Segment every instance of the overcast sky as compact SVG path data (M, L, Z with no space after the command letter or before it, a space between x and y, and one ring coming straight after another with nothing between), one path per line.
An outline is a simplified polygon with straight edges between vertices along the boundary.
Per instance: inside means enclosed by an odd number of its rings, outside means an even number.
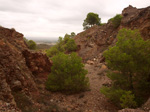
M57 38L60 36L64 36L66 32L67 33L75 32L76 33L83 31L83 27L82 25L83 21L86 17L87 13L92 12L99 14L99 18L100 17L102 22L107 22L108 19L122 12L122 10L130 4L131 5L138 8L143 8L149 6L150 6L150 0L0 0L0 25L9 28L14 28L18 31L24 34L25 37L29 39L36 39L34 38L43 39L48 39Z

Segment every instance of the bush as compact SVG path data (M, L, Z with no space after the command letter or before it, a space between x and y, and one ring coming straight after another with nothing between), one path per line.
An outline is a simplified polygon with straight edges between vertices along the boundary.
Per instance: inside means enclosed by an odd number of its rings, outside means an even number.
M73 40L72 38L68 40L65 46L65 50L68 52L71 52L76 51L77 47L76 42L75 44L74 38Z
M150 93L150 76L149 72L150 64L150 54L149 56L150 48L150 40L144 41L137 30L131 30L123 29L121 30L120 30L117 36L118 41L115 46L104 52L104 56L108 67L110 70L110 74L109 72L108 76L112 81L112 87L110 88L108 88L110 93L105 96L109 96L110 100L112 96L110 92L114 93L113 89L122 89L125 91L131 91L135 97L135 100L138 106L139 106L149 97ZM128 96L132 99L134 99L130 93L126 93L126 96L123 97L126 97ZM130 105L124 103L127 101L124 101L122 105L123 107L127 106L131 106ZM136 106L133 100L131 107L132 107ZM101 92L106 93L103 91L107 91L107 89L105 89ZM122 97L118 96L118 99Z
M37 46L35 42L33 40L29 40L24 37L24 40L27 45L29 49L34 50L35 50Z
M109 88L107 87L103 87L100 89L101 93L102 93L113 102L114 102L115 105L119 107L126 108L133 108L137 107L137 102L136 104L134 93L133 95L131 91L128 91L121 89L113 87Z
M120 104L121 103L120 100L121 96L126 92L124 90L120 89L116 88L118 89L112 87L110 88L103 86L100 90L100 92L104 94L108 99L109 97L109 101L110 100L116 105L119 107L121 107Z
M114 27L114 28L118 28L121 22L122 16L119 14L117 14L117 15L109 20L110 21L112 21L112 23Z
M36 48L36 44L33 40L29 40L27 44L29 48L30 49L35 50Z
M87 87L88 89L88 78L85 77L87 73L87 72L84 68L84 66L81 61L81 58L77 56L77 54L76 53L72 53L69 55L62 53L60 53L58 54L52 58L53 64L52 69L51 67L51 72L46 83L46 88L51 91L57 91L69 93L79 92L85 90Z
M101 18L99 18L99 15L95 13L91 12L89 13L88 13L86 18L83 23L83 29L86 30L94 25L101 25Z
M77 46L73 38L72 38L74 34L75 36L75 33L71 33L73 34L71 35L66 34L64 38L60 37L59 38L57 44L49 49L49 50L46 51L47 56L52 57L59 53L60 52L68 53L73 52L77 50Z
M46 51L47 56L50 57L51 57L59 53L60 52L56 46L54 46L52 47Z
M134 93L133 95L131 91L126 91L125 94L122 95L120 99L121 103L121 107L124 108L136 108L137 106L137 102L136 104Z

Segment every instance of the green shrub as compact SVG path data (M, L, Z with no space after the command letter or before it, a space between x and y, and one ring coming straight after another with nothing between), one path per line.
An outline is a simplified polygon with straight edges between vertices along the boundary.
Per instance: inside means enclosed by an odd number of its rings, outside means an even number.
M88 78L84 76L86 76L87 72L84 68L84 64L83 66L80 56L79 58L76 53L72 53L69 55L62 53L60 53L58 54L52 58L53 64L52 69L51 67L51 72L46 83L46 88L51 91L59 91L69 93L79 92L85 90L87 87L88 89Z
M114 27L114 28L118 28L121 22L122 16L119 14L117 14L117 15L109 20L110 21L112 21L112 23Z
M133 95L131 91L126 91L125 94L122 95L120 99L121 103L121 107L124 108L136 108L137 106L137 102L136 104L134 93Z
M50 57L51 57L59 53L60 52L56 46L54 46L52 47L46 51L47 56Z
M75 39L70 38L72 39L69 39L65 45L65 48L67 52L72 52L76 50L77 48L77 46L74 40Z
M67 52L68 53L73 52L77 50L77 46L73 38L71 37L76 34L73 33L72 36L67 34L66 34L64 38L60 37L59 38L57 44L52 47L48 50L46 52L47 56L52 57L59 53L59 52L63 52L66 53Z
M70 37L72 38L77 35L73 32L72 31Z
M109 101L110 100L116 105L119 107L120 107L120 100L121 96L125 93L125 91L121 89L117 89L112 87L110 88L103 86L100 90L100 92L104 94L108 99L109 97Z
M146 101L150 94L150 81L149 83L150 76L149 72L150 64L150 53L149 55L150 49L150 40L144 41L137 30L131 30L123 29L121 30L120 30L117 36L118 42L117 41L116 46L109 48L109 50L105 51L104 54L105 59L108 67L110 70L110 74L109 72L108 76L112 81L112 87L103 90L102 93L106 94L105 93L104 91L108 91L109 89L109 94L105 95L111 99L112 99L113 95L110 94L113 93L114 93L114 89L116 90L121 88L122 89L125 91L131 91L135 97L135 100L128 105L128 101L123 101L123 98L122 101L122 107L128 106L135 107L136 107L135 102L136 100L137 105L139 106L145 101ZM132 100L134 99L131 93L124 93L127 94L123 97L128 97L132 98L128 100ZM118 94L118 99L121 98Z
M83 29L86 30L94 25L100 25L101 23L101 18L99 18L99 15L95 13L91 12L89 13L88 13L86 18L83 23Z
M30 49L35 50L36 48L36 44L33 40L29 40L27 44L29 48Z
M133 95L131 91L128 91L121 89L113 87L110 88L106 87L103 86L100 90L100 92L104 94L108 99L109 97L109 101L110 99L116 106L124 108L133 108L137 107L137 102L136 104L134 93Z
M29 49L34 50L35 50L37 46L35 42L33 40L29 40L24 37L24 40L27 45Z

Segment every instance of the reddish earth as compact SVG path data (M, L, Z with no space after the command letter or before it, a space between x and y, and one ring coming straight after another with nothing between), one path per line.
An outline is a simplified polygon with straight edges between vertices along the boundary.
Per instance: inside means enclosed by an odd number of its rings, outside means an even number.
M102 69L105 70L107 70L107 68L106 66L102 64L101 67L95 67L94 65L86 64L84 68L88 70L88 73L87 77L89 77L90 86L90 90L83 92L79 94L68 95L64 95L60 93L51 93L52 99L50 99L50 101L55 102L57 102L57 104L65 108L70 112L116 112L117 110L117 108L110 102L107 99L104 95L100 93L100 87L104 84L110 83L110 81L105 75L105 73L101 73Z

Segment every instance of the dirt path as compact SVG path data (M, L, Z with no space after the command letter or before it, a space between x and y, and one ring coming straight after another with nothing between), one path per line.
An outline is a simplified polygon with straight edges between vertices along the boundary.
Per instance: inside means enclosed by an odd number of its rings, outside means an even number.
M64 95L60 93L52 93L51 96L52 99L50 99L51 102L55 102L56 103L60 106L68 109L67 110L67 111L74 112L116 112L116 108L105 98L103 94L100 93L100 87L102 87L102 84L107 83L109 81L107 77L101 74L102 75L96 75L100 72L100 68L98 67L94 67L94 65L92 65L86 64L84 68L88 70L88 74L90 85L90 90L79 94L71 95Z

